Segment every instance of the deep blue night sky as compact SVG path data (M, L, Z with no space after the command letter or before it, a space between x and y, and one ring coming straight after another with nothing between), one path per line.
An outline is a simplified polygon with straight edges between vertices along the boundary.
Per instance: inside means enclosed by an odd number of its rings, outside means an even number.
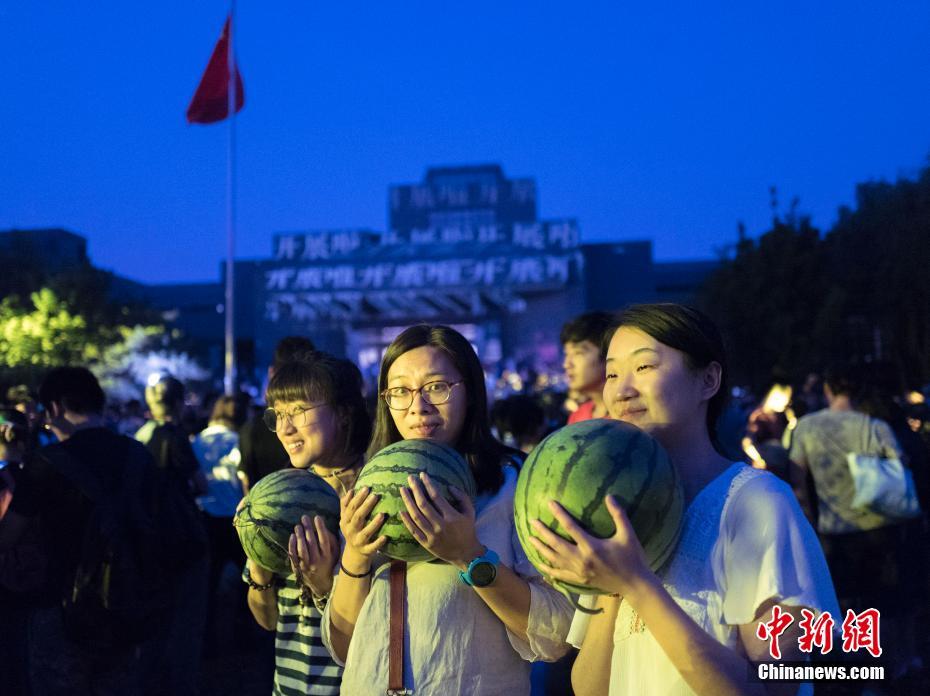
M239 257L269 256L273 232L346 227L386 228L388 184L418 182L428 166L499 162L507 175L536 177L542 217L577 217L585 241L652 238L659 259L708 257L735 238L738 220L756 235L770 222L768 187L775 184L785 205L795 195L820 228L830 227L838 206L852 204L856 182L911 175L927 161L930 140L930 3L831 1L660 3L466 3L238 2L238 53L247 103L239 118ZM87 236L94 263L144 281L216 280L225 245L226 125L187 126L183 114L221 29L228 4L215 0L196 2L0 2L0 229L61 226Z

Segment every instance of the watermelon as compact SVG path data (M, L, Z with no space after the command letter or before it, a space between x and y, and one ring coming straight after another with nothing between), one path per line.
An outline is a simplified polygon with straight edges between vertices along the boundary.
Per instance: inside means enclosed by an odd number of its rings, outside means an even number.
M366 486L380 497L371 514L373 516L386 512L387 518L379 533L387 536L388 542L381 551L390 557L410 562L433 559L432 554L419 544L405 527L398 513L407 509L398 489L409 486L407 476L426 472L445 498L454 504L455 499L448 490L449 486L454 486L472 498L476 495L476 485L470 467L460 454L452 447L428 439L411 439L397 442L387 446L374 455L366 464L360 473L355 485L356 491Z
M316 515L320 516L329 530L338 536L339 530L340 502L338 495L323 479L308 470L287 468L265 476L250 491L244 500L233 521L244 551L248 558L260 566L281 576L288 576L293 572L288 556L288 543L295 526L300 524L301 516L307 515L312 519Z
M604 419L594 419L566 426L548 436L533 450L521 470L515 492L515 524L518 536L528 558L548 582L565 594L604 594L597 588L571 584L546 577L547 565L529 540L532 535L531 521L537 519L563 538L571 539L548 508L548 500L557 500L593 537L608 538L617 530L604 502L605 495L613 495L623 507L644 550L650 567L656 571L666 562L675 549L681 530L684 507L683 491L677 471L666 453L654 439L629 423Z

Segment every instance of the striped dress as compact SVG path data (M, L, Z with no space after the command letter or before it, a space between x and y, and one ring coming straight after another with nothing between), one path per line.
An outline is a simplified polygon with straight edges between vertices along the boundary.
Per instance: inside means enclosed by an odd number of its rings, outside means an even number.
M312 604L302 607L299 598L300 594L295 577L292 575L284 579L283 584L277 591L278 616L275 641L275 670L273 696L338 696L342 677L342 668L333 661L321 640L320 613Z

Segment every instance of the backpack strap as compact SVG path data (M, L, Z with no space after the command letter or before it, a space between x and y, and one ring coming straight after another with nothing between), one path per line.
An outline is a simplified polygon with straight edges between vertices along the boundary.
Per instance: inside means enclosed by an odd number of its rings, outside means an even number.
M53 444L42 449L40 453L46 460L87 498L95 504L102 504L106 498L98 476L75 460L75 458L68 454L61 444Z
M99 475L80 463L59 444L47 446L41 452L53 466L67 478L91 502L104 508L126 507L131 501L133 491L138 490L142 483L142 476L144 469L144 462L140 459L138 449L134 447L134 441L124 437L123 448L120 458L122 462L119 488L115 496L120 505L116 506L102 486Z

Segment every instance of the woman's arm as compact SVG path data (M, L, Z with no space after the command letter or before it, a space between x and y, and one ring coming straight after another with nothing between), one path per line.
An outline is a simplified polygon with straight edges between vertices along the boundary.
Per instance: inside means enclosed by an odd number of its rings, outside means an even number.
M491 585L481 588L473 588L478 595L511 632L525 642L530 642L527 636L531 596L529 584L506 565L500 564L497 570L497 576ZM454 564L461 571L466 570L470 561L485 552L485 547L481 546L465 561Z
M607 696L609 689L613 649L613 636L615 623L620 603L620 597L605 595L598 597L596 609L603 610L591 618L578 655L572 668L571 677L572 688L576 694L589 694L593 696Z
M420 481L411 476L408 481L410 487L399 489L407 510L400 513L403 523L422 546L441 559L464 571L472 560L485 553L486 547L479 542L475 528L475 510L469 497L454 488L450 489L462 511L456 510L442 495L427 475L422 473ZM507 566L500 565L494 582L486 588L474 588L480 597L511 632L524 641L528 642L527 634L531 599L531 591L528 583Z
M624 596L642 619L671 662L695 694L705 695L785 693L781 685L769 691L761 684L748 682L749 665L746 658L718 642L690 618L672 598L646 563L645 555L622 507L609 495L605 502L617 529L613 538L597 539L587 534L569 514L556 503L549 503L554 514L575 543L562 539L537 520L532 524L536 535L532 542L550 566L549 574L556 579L597 588ZM750 642L746 636L755 626L740 626L740 634L747 655L761 655L760 641ZM791 645L790 631L782 635L786 648ZM797 689L797 685L787 685L789 694ZM786 649L786 658L793 653Z
M266 630L275 631L278 617L277 602L277 589L273 586L263 590L258 590L250 586L248 591L247 602L250 610L257 623ZM273 582L274 578L273 574L249 560L247 564L249 575L255 584L267 585Z
M656 576L633 588L627 599L648 627L657 642L691 689L697 694L715 695L736 694L793 694L799 689L797 684L765 684L748 682L749 660L771 661L767 642L759 639L755 636L756 623L739 626L740 641L746 657L720 643L696 624L670 596ZM782 606L783 610L794 617L793 623L781 636L782 659L793 660L805 659L798 647L800 609ZM759 619L764 620L764 610L760 609Z
M343 571L334 586L330 600L330 644L338 659L344 663L359 615L370 590L372 558L388 539L383 535L375 538L387 517L383 513L368 522L368 517L378 499L378 495L370 495L367 487L357 492L351 490L342 498L341 505L340 527L346 542L341 559Z

